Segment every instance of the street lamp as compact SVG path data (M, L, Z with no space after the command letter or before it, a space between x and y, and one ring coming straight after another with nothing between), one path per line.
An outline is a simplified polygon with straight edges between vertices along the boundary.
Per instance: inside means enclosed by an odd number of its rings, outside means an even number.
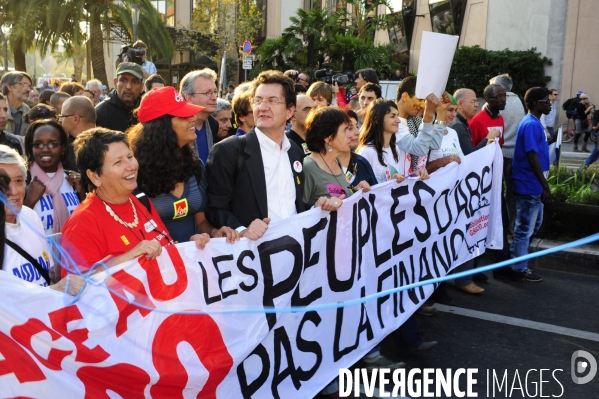
M139 21L140 7L138 4L133 4L131 5L132 19L132 23L134 39L134 42L137 41L137 30Z

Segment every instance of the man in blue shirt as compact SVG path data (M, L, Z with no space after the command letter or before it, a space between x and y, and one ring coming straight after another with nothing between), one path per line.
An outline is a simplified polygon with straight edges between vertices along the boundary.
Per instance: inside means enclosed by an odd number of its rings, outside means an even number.
M550 89L535 87L528 90L525 95L524 100L529 113L523 118L518 127L513 160L512 179L513 186L516 197L516 218L513 239L510 249L512 258L520 257L528 254L528 250L531 238L537 233L541 225L543 217L543 203L551 201L551 194L545 173L549 170L549 163L548 144L543 125L539 122L542 115L547 115L551 110ZM523 261L511 265L511 267L506 269L502 273L504 277L514 280L541 281L543 279L528 268L527 261Z
M157 69L154 63L148 60L147 61L147 46L142 40L138 40L133 44L133 48L138 49L142 49L146 51L146 54L140 57L142 61L141 66L143 70L143 76L145 80L150 76L157 73Z
M215 72L207 67L203 69L190 72L184 76L181 81L180 92L188 103L204 107L204 110L196 115L196 136L195 147L197 155L205 164L209 153L212 147L219 129L219 123L211 115L216 109L218 95L216 84L217 76Z

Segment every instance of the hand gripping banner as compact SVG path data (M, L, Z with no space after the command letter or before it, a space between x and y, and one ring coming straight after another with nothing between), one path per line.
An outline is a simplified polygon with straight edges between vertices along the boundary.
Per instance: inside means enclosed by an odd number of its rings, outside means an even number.
M76 303L68 304L70 296L31 284L0 271L0 289L4 296L0 304L0 398L110 398L117 394L124 398L309 398L338 376L338 369L349 367L398 327L430 296L437 284L389 293L371 300L358 300L384 291L444 276L454 267L491 248L502 248L501 211L500 203L502 160L500 148L494 144L466 157L460 165L452 163L425 181L409 180L399 185L392 181L348 198L338 212L328 213L317 208L270 226L261 240L226 244L223 239L213 239L201 252L190 242L166 248L157 260L142 259L123 264L92 276Z

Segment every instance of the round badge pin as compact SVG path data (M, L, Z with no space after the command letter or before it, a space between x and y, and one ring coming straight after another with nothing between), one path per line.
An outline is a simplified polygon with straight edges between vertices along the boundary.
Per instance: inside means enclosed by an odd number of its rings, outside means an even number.
M301 172L303 168L302 167L302 163L298 161L295 161L293 165L295 172L299 173Z

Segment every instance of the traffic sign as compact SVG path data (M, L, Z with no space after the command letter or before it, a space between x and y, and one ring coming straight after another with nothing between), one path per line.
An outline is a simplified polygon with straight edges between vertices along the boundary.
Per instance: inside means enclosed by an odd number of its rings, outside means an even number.
M245 41L243 44L243 51L247 54L249 55L251 52L252 46L250 42L249 41Z
M243 59L243 69L246 70L251 70L252 68L252 59L251 57L247 57Z

